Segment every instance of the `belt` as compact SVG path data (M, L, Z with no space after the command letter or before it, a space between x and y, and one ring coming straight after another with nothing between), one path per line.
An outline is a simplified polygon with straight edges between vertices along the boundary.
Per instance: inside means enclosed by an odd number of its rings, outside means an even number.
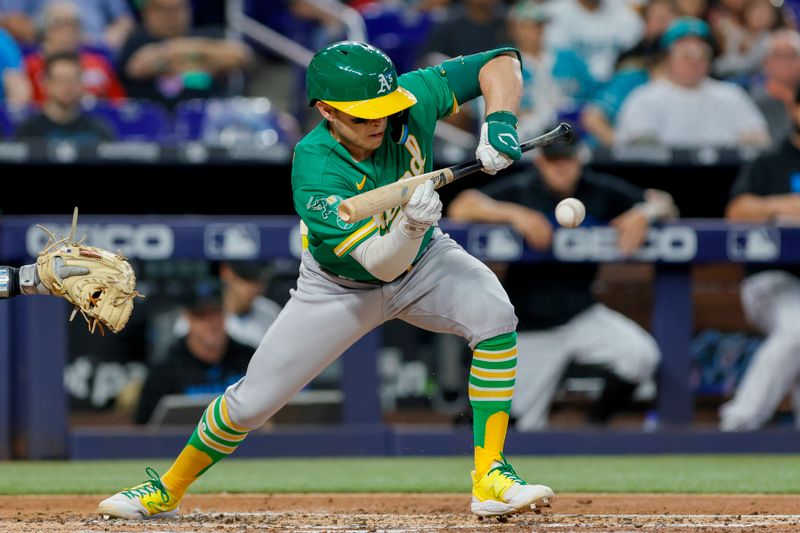
M405 275L412 271L416 263L412 263L405 271L390 282L386 282L379 280L358 280L346 277L339 275L332 271L326 268L319 264L320 269L332 277L351 282L367 284L371 285L380 286L402 279Z
M406 271L390 282L386 282L378 280L358 280L342 276L328 269L317 262L318 265L321 270L332 277L350 282L360 283L379 286L396 281L403 278L407 274L413 270L413 269L431 247L432 238L421 255L415 259L412 263L406 270Z
M339 275L332 271L326 268L319 264L320 269L331 277L343 280L349 282L360 283L379 286L385 284L385 282L378 280L358 280L346 277Z

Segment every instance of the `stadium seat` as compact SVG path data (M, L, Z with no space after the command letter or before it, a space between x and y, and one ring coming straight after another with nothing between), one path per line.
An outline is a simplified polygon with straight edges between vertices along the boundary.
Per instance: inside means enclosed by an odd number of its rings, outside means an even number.
M102 101L97 101L85 108L89 114L106 120L115 130L117 140L165 142L171 138L171 122L167 111L158 104L139 100L126 100L119 104Z
M31 106L19 107L11 107L4 105L0 105L0 138L7 140L11 140L14 138L17 125L36 112L36 108Z
M386 6L378 4L373 4L361 11L367 30L369 42L384 51L391 57L397 68L398 73L408 72L416 67L416 60L419 47L425 42L429 29L433 23L431 16L427 13L396 6Z
M0 108L0 139L6 140L10 138L10 134L12 127L10 120L6 112L5 105Z
M265 145L272 145L278 143L293 145L299 135L299 129L295 120L289 114L273 109L271 102L265 98L254 98L237 97L228 99L192 100L179 104L175 111L175 133L177 141L194 141L201 140L212 145L230 145L242 142L252 142Z

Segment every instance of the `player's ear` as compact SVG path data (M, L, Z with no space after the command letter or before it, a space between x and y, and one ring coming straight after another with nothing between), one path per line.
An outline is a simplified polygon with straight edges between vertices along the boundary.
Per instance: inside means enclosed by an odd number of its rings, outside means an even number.
M315 106L323 117L327 120L331 121L335 119L334 108L328 104L319 100L315 102Z

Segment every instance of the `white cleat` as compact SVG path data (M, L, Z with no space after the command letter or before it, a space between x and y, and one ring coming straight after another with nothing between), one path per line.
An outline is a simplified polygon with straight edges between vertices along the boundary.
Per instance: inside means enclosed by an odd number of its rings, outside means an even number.
M177 515L179 506L180 500L171 496L154 470L148 467L146 471L151 476L149 480L132 488L123 490L104 500L98 505L97 513L104 517L136 520L158 518L165 518Z
M549 507L555 496L553 490L543 485L529 485L517 476L510 464L496 461L488 472L481 479L477 479L473 472L473 488L471 508L471 512L479 517L503 517L530 510L540 514L543 507Z

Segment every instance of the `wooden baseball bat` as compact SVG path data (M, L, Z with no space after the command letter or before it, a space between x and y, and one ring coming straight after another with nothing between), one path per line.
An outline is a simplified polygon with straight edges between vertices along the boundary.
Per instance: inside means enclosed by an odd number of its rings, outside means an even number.
M418 186L428 180L432 180L436 189L481 169L483 164L476 158L475 160L466 162L439 170L400 180L395 182L354 196L341 202L338 210L339 216L344 222L356 222L395 207L405 204ZM567 142L571 139L572 128L569 124L561 122L558 127L542 135L521 144L520 149L524 152L562 140Z

